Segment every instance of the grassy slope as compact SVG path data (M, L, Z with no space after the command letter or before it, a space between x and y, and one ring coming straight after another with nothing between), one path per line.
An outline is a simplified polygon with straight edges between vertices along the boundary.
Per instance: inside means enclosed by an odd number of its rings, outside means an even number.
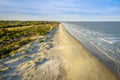
M14 52L14 50L16 50L20 48L22 46L36 39L35 38L35 37L33 39L33 36L37 36L41 36L52 30L54 27L58 25L58 23L56 22L48 22L44 21L46 22L41 21L43 22L37 21L27 21L29 22L25 21L0 21L0 59L4 58L10 54L8 53Z

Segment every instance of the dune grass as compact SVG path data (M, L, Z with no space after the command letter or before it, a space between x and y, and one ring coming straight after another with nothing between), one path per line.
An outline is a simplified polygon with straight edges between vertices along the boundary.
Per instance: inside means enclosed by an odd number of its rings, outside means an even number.
M56 22L53 22L41 21L0 21L0 59L3 59L10 55L11 51L14 55L15 51L15 50L19 49L21 47L26 44L30 43L30 42L35 40L36 39L35 36L37 37L38 36L42 36L49 32L56 26L60 23ZM41 41L42 43L42 40Z

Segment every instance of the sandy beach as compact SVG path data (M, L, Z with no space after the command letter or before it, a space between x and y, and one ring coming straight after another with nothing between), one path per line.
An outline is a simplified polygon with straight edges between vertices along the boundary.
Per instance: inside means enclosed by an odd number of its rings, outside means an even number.
M45 40L43 42L39 42L39 36L37 40L27 45L20 49L21 51L15 55L9 58L7 58L4 60L0 60L0 79L3 80L119 80L115 74L114 74L106 67L94 56L78 41L68 33L62 24L60 24L58 28L57 26L56 28L46 35L48 37L43 39Z
M69 34L64 28L61 24L59 28L59 29L61 41L61 44L65 46L64 47L62 51L63 51L63 55L66 62L66 64L64 64L65 69L66 73L67 73L65 78L67 78L64 80L119 80L114 76L116 75L111 74L113 73L109 71L97 58L92 55L91 54L80 42L75 39L70 35Z

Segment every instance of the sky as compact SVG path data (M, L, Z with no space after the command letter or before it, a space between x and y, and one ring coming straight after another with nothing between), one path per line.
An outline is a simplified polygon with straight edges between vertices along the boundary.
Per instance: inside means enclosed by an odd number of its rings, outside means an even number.
M0 20L38 20L61 21L120 21L120 0L0 0Z

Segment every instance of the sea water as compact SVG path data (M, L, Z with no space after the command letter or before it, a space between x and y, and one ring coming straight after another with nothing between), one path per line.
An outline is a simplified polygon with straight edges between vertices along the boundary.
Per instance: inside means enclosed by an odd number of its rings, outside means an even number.
M91 50L92 49L93 52L92 53L96 56L102 61L109 67L115 71L120 77L120 22L64 22L62 23L67 30L77 39L85 45L87 44L88 45L87 48ZM91 47L92 47L94 48L90 48Z

